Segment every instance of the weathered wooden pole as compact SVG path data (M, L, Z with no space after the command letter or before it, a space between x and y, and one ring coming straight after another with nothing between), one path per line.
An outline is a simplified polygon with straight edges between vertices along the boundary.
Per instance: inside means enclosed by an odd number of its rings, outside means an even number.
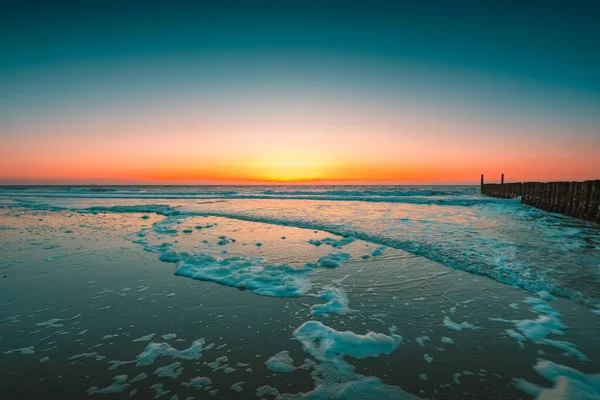
M504 184L504 174L502 174L501 177L501 184Z
M480 190L483 194L484 178L484 174L481 174L481 185Z

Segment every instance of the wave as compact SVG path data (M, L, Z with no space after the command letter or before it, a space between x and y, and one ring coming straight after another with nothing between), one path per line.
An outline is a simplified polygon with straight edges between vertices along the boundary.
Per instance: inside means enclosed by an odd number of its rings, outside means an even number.
M463 241L459 249L443 245L437 240L428 240L427 236L401 235L392 236L377 229L361 227L357 228L347 224L317 220L310 220L301 218L261 215L249 212L233 212L218 210L188 210L163 204L135 205L96 206L81 208L69 208L25 202L19 202L11 206L50 211L66 210L83 213L152 213L165 216L192 217L218 217L314 230L318 230L345 237L351 237L375 244L403 250L445 265L451 268L489 277L506 284L522 288L534 292L545 290L552 294L568 298L585 305L596 307L600 306L600 293L586 289L583 293L578 286L571 286L572 282L564 282L547 275L548 270L542 261L531 260L532 264L518 257L521 246L514 243L506 243L502 236L498 238L486 238L482 232L475 242ZM543 212L531 209L530 213L537 213L530 218L538 219ZM505 203L508 207L505 211L510 213L514 211L510 203Z
M259 193L266 195L299 196L334 196L347 197L376 196L392 196L396 197L405 196L455 196L463 194L457 191L427 190L391 190L387 191L375 190L362 190L358 191L348 190L328 190L316 191L312 190L292 191L286 191L266 190Z
M194 193L182 192L158 193L130 192L113 192L109 191L89 193L77 191L73 192L0 192L0 197L15 199L40 198L66 198L89 199L128 199L151 200L207 200L211 199L232 200L238 199L255 200L298 200L321 201L346 201L380 203L399 203L448 206L470 206L482 204L502 204L518 201L513 199L502 199L487 197L479 195L469 196L455 194L450 196L430 195L415 195L377 194L346 192L342 195L336 194L323 194L316 192L302 192L302 194L283 192L264 194L252 194L233 192L229 193L219 192Z

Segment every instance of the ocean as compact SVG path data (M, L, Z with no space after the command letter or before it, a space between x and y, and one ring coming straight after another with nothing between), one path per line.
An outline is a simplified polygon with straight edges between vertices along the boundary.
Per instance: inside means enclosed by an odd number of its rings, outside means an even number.
M99 395L111 398L272 398L295 399L529 398L554 395L565 388L600 396L599 382L589 378L600 369L600 228L595 224L545 212L511 200L483 197L475 186L101 186L0 186L0 362L0 398L82 398Z

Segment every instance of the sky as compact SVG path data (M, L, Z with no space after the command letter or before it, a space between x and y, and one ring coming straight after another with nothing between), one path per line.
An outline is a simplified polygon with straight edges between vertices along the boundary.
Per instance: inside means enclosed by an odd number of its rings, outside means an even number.
M255 183L416 184L476 184L483 172L489 181L497 181L503 172L507 181L600 179L600 2L393 1L136 1L34 1L24 0L0 4L0 152L0 184L251 184Z

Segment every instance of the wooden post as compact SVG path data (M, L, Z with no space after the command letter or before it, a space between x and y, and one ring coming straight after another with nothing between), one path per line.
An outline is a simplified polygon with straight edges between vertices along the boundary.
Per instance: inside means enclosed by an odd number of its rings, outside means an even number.
M484 174L481 174L481 192L483 192L484 178Z
M504 184L504 174L502 174L501 177L501 184Z

